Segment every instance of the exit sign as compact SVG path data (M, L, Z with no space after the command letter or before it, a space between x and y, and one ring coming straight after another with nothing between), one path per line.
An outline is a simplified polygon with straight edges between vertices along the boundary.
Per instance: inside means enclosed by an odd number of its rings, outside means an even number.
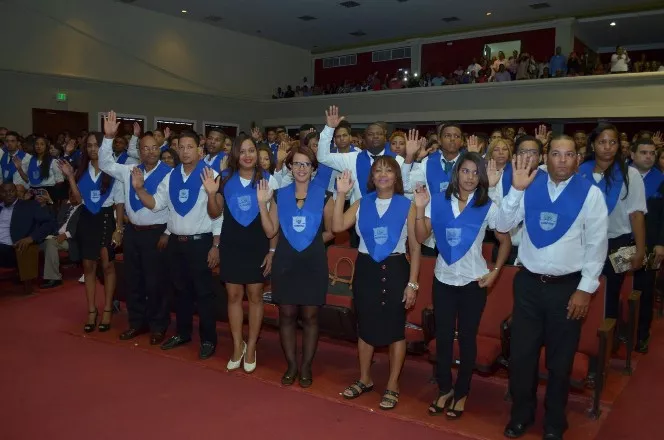
M56 100L59 102L63 102L67 101L68 97L66 92L60 92L56 93Z

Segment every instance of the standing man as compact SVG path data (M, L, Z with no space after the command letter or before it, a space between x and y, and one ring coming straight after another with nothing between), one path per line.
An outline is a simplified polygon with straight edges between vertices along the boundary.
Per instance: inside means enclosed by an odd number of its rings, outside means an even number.
M104 138L99 153L99 168L124 184L124 201L126 213L129 219L124 236L124 257L127 279L127 308L130 328L120 335L120 340L130 340L143 333L151 332L150 343L155 346L164 340L169 321L168 303L165 286L163 282L166 265L165 249L169 238L165 233L168 211L153 212L145 206L137 196L132 184L131 171L136 168L141 174L146 193L154 195L159 185L172 169L159 160L160 148L153 136L145 136L141 137L139 151L141 162L139 166L119 164L114 160L112 148L119 124L115 112L111 111L104 117Z
M2 182L14 182L14 176L19 168L22 168L22 160L27 158L28 161L31 157L19 148L19 134L13 131L8 131L5 136L5 142L6 148L0 149L0 170L2 173Z
M156 213L168 208L167 228L170 233L167 250L172 284L175 292L176 304L177 334L168 339L161 347L165 351L190 342L193 324L193 314L197 310L199 318L199 329L201 344L199 354L199 359L207 359L215 353L217 341L216 322L214 311L214 290L211 270L219 263L219 237L221 229L221 217L212 220L207 213L208 197L214 197L216 190L211 192L202 184L204 175L214 180L219 174L208 168L201 159L203 153L198 135L190 131L182 131L179 137L179 156L181 163L167 175L153 192L149 180L138 167L133 169L131 182L135 192L144 206Z
M634 272L634 289L641 292L640 309L637 332L637 340L635 350L641 353L648 353L650 330L653 317L654 297L654 287L658 268L664 258L664 175L654 166L657 158L656 147L651 139L640 139L633 144L631 154L632 162L631 166L638 170L643 179L647 206L647 212L645 216L646 236L646 254L649 260L642 268Z
M591 299L598 286L608 247L608 214L603 195L598 188L576 173L577 155L574 140L568 136L562 135L553 138L546 157L548 173L536 173L530 166L533 156L520 155L513 160L512 189L502 201L496 224L496 231L507 233L523 220L524 226L518 257L524 268L515 276L509 385L512 401L511 418L503 434L509 438L520 438L535 419L539 355L541 347L545 347L548 376L545 404L544 440L560 440L568 426L565 411L570 385L570 374L580 337L582 322L588 311Z
M208 132L206 144L208 154L203 159L207 165L217 172L221 172L221 163L226 154L223 150L225 138L224 134L219 129L212 129Z

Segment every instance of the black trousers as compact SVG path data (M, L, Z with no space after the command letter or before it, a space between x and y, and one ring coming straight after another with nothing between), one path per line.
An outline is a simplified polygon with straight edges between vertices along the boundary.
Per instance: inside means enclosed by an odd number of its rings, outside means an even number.
M639 313L637 331L637 341L647 341L650 336L650 330L653 318L654 298L654 289L656 280L657 270L648 270L642 269L634 273L634 289L641 292Z
M168 308L168 298L164 274L168 273L166 251L157 250L157 244L165 228L165 224L153 229L138 230L132 225L127 225L123 247L127 285L127 308L130 327L137 329L149 326L151 332L165 332L170 322L170 316Z
M7 268L17 268L16 252L14 247L9 245L4 244L0 244L0 267Z
M177 334L186 338L190 338L193 327L193 315L197 310L199 317L199 332L201 342L217 343L216 322L214 312L214 288L212 272L208 267L207 258L213 242L211 233L192 236L182 236L170 235L168 247L169 268L175 294L177 327Z
M452 378L451 369L453 361L453 346L455 331L458 331L458 339L460 355L460 364L458 368L456 382L454 386L455 398L460 399L468 395L477 353L476 339L482 314L487 301L487 289L479 287L476 281L463 286L453 286L442 283L434 276L433 285L433 291L434 313L436 329L436 377L440 392L447 393L452 387Z
M618 319L620 307L620 291L625 277L625 273L616 274L610 261L607 255L602 274L606 276L607 282L605 305L605 317L608 318ZM629 233L609 240L608 241L608 255L622 247L632 245L634 242Z
M514 278L514 301L510 349L511 353L509 364L509 386L512 399L511 420L515 423L527 423L534 420L537 403L536 395L538 380L540 350L543 345L546 350L546 365L548 376L545 400L546 413L544 426L546 432L562 434L567 428L567 423L565 411L570 385L570 375L576 350L579 343L582 320L567 320L567 308L570 297L576 290L581 277L580 273L569 275L562 279L546 282L542 281L541 277L522 269Z
M423 244L421 246L421 255L424 256L433 257L437 257L439 253L437 247L431 248Z

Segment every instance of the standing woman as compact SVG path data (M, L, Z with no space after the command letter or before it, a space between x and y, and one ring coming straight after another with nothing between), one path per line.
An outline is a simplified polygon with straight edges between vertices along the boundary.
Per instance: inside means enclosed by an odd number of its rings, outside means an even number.
M645 216L647 212L644 183L637 169L627 166L621 152L619 131L612 125L601 122L589 136L589 144L593 147L594 157L580 165L579 174L586 178L593 184L599 187L604 195L609 215L608 220L608 256L622 247L636 245L636 252L631 259L631 267L635 272L643 265L646 249ZM605 318L618 318L621 285L624 279L625 273L616 273L607 255L603 271L607 279L607 287L605 313Z
M415 239L415 210L409 199L404 196L403 184L399 163L391 156L377 156L370 169L366 195L353 203L344 214L343 209L346 196L353 189L354 183L347 169L337 180L337 191L333 219L333 230L336 234L354 226L359 236L359 245L352 288L357 315L359 337L358 342L360 378L343 392L344 399L353 399L372 390L374 386L370 369L375 346L389 346L390 372L389 379L380 404L380 409L389 410L395 408L399 397L399 378L406 352L405 330L406 310L415 305L420 261L420 246ZM406 243L408 236L410 262L406 259Z
M243 366L245 372L252 373L256 367L256 343L260 332L263 316L263 288L266 277L270 274L273 255L277 241L277 235L268 240L262 226L257 193L258 182L264 179L268 180L272 189L278 189L278 185L272 176L264 172L259 162L258 150L252 137L241 135L236 138L228 162L228 168L222 173L221 184L216 180L219 190L215 197L210 197L208 201L208 213L213 219L225 214L220 237L220 280L225 283L228 295L228 313L234 348L233 354L227 365L227 370L234 370ZM243 339L244 310L241 304L246 290L249 306L249 333L247 343Z
M312 363L318 343L318 310L325 302L328 283L328 271L326 251L323 239L324 230L323 211L325 203L325 189L311 182L312 174L318 164L314 153L307 145L292 148L284 164L292 171L294 182L278 191L275 203L271 196L273 192L265 179L260 182L257 190L262 226L268 238L282 234L276 248L272 269L272 290L275 301L279 306L279 327L281 344L288 367L281 380L283 385L292 385L298 375L296 331L299 305L301 312L303 331L302 363L299 372L299 383L304 389L312 385Z
M437 356L436 373L439 395L429 408L430 415L446 414L448 418L455 419L462 416L469 390L477 352L476 338L481 318L486 302L487 290L495 281L511 250L510 234L494 233L500 244L495 268L490 272L482 255L483 239L487 228L495 229L495 222L498 211L497 205L489 199L489 182L484 159L476 152L463 155L458 166L454 168L450 183L445 193L437 193L430 197L425 186L418 188L415 195L416 213L416 224L415 229L417 240L422 244L433 232L439 252L436 262L433 285ZM458 327L460 362L455 385L452 386L453 341Z
M86 147L82 151L80 166L75 174L69 162L63 160L59 162L62 173L67 177L73 196L77 203L83 203L84 207L81 211L78 224L76 238L79 245L84 271L86 293L89 315L83 330L88 333L95 330L98 313L95 300L97 260L101 258L104 280L105 299L102 320L98 327L100 332L109 331L111 326L113 296L116 284L116 277L114 265L114 247L120 245L122 238L122 223L124 208L123 188L121 184L116 184L108 174L101 172L98 165L98 154L102 139L102 133L95 132L88 135ZM116 215L114 219L114 203Z
M63 195L56 190L56 185L60 184L64 181L64 177L57 164L57 162L50 153L47 139L42 136L36 136L34 146L34 155L25 157L22 161L22 167L17 169L18 173L14 177L15 182L20 179L18 183L24 186L28 185L33 189L43 189L49 192L50 199L56 202L63 199Z

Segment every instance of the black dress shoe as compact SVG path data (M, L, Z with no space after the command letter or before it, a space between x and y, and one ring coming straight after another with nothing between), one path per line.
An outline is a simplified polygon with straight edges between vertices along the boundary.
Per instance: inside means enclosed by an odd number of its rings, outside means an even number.
M505 428L504 432L504 436L510 438L514 438L514 439L522 437L526 432L532 423L516 423L510 422Z
M173 336L161 345L161 349L163 350L167 350L172 349L185 344L191 342L191 337L187 338L178 335L174 336Z
M559 435L554 433L548 432L550 433L545 433L543 436L543 440L563 440L563 439L562 435Z
M165 337L165 332L161 331L163 332L153 332L150 337L150 345L158 345L160 344L164 341Z
M62 280L45 280L45 282L38 287L41 289L48 289L53 288L59 286L63 284Z
M147 332L147 330L143 328L130 328L124 332L120 334L119 339L122 340L130 340L138 336Z
M199 356L200 359L203 360L210 358L215 352L216 350L216 345L210 342L203 342L200 347Z
M641 340L636 342L635 351L642 354L647 354L649 350L649 340Z

